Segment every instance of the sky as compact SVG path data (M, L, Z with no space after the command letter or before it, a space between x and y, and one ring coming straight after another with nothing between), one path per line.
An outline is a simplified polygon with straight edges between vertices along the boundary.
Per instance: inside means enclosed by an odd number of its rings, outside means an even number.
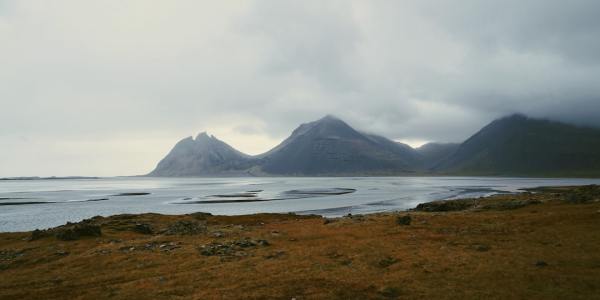
M514 113L600 127L600 0L509 0L497 1L475 0L447 1L414 0L399 1L307 1L168 1L0 0L0 176L103 176L147 174L178 140L206 131L247 154L256 154L266 151L286 138L296 126L331 113L358 129L417 146L428 141L461 142L493 119Z

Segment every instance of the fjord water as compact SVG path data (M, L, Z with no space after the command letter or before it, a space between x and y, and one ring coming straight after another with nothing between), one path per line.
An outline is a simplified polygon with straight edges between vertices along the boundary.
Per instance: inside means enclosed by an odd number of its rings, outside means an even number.
M105 216L126 213L141 213L150 212L168 214L181 214L201 211L225 215L234 215L266 212L271 213L295 212L301 214L317 214L330 217L337 216L409 209L420 203L434 200L467 197L476 197L498 193L515 192L522 188L544 186L600 184L600 179L563 179L472 177L299 177L243 178L175 178L119 177L117 178L37 180L16 180L0 181L0 232L21 231L46 228L77 221L98 215Z

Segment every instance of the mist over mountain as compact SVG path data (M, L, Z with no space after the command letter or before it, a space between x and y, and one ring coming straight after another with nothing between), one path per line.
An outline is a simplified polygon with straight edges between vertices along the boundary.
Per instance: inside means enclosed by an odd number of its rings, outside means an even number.
M426 175L483 175L526 176L600 176L600 129L572 125L553 121L530 118L516 114L493 121L463 143L428 143L416 149L380 136L357 131L342 120L329 115L319 120L303 124L296 128L289 137L268 152L254 156L243 154L213 136L202 133L195 139L189 137L180 141L148 176L265 176L274 175L297 176Z

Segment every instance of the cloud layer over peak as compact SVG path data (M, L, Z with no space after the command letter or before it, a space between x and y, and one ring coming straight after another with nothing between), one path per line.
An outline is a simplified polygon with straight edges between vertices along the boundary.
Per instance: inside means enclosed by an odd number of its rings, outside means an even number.
M119 175L147 173L177 139L206 130L244 152L258 153L272 147L299 124L333 113L356 128L397 139L450 142L463 140L493 118L516 112L589 125L600 125L600 31L600 2L590 0L470 1L326 1L171 1L158 3L145 1L0 1L0 106L0 176L35 175Z

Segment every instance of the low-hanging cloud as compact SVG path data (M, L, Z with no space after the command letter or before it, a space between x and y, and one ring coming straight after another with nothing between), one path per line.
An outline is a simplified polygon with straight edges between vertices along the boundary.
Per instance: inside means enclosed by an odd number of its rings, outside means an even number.
M331 112L357 128L396 139L450 142L461 141L494 118L515 112L600 127L600 20L595 16L600 7L598 1L474 1L291 1L173 1L154 3L143 1L24 1L0 1L0 106L0 176L29 175L115 175L147 173L177 139L206 130L243 151L257 153L275 145L301 122L311 121Z

